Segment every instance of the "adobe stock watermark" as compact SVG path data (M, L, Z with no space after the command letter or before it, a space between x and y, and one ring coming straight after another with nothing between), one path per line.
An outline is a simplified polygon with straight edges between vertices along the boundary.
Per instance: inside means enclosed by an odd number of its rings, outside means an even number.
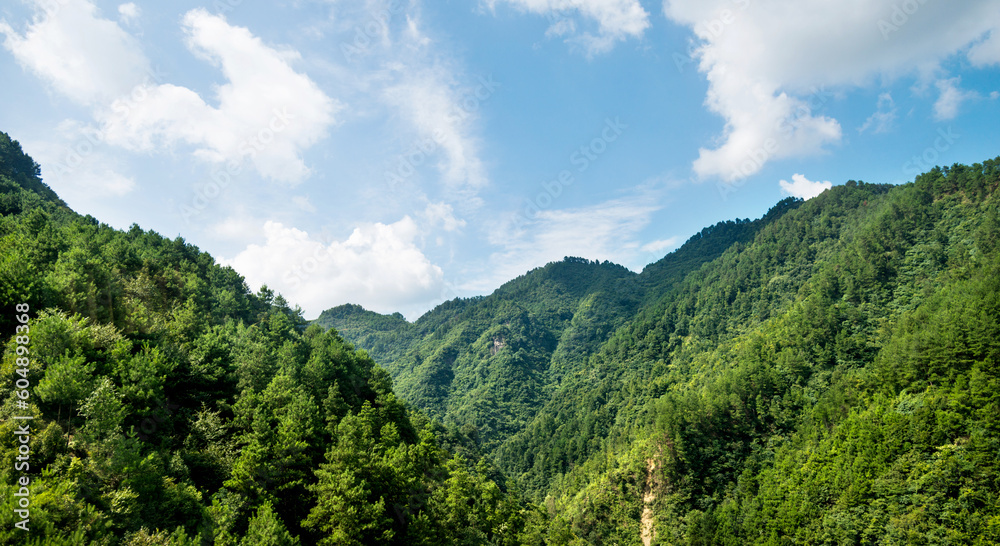
M365 23L356 25L353 29L354 35L351 42L341 42L340 47L341 51L348 62L354 62L364 54L375 40L388 31L388 25L393 16L403 12L403 3L399 0L391 0L382 7L373 13Z
M812 88L811 93L804 103L800 103L789 115L781 118L775 123L773 128L778 134L777 138L773 136L768 137L758 146L747 151L744 159L727 180L720 180L717 184L721 199L726 200L728 195L735 192L745 184L747 178L761 169L765 163L776 156L783 146L794 137L796 129L801 125L801 120L810 118L815 110L827 103L835 95L821 87Z
M592 139L589 143L582 145L569 156L568 161L576 167L577 174L585 172L597 159L607 151L611 143L615 142L628 126L622 122L618 116L613 119L606 118L605 123L598 136ZM542 190L532 199L527 199L525 204L520 214L516 214L514 228L519 229L526 221L534 219L543 210L548 208L563 192L565 188L569 186L575 181L573 172L568 169L562 169L553 179L541 182Z
M16 366L13 370L13 386L11 399L16 400L17 414L10 416L17 425L13 432L17 442L14 470L22 473L16 482L18 490L12 494L16 498L17 504L13 512L19 519L14 523L14 527L26 532L29 531L31 496L30 486L31 478L26 474L30 471L31 447L30 442L32 437L31 422L34 418L30 402L31 395L29 378L30 368L30 317L28 313L30 309L28 302L14 305L16 323L14 340L16 344L14 349Z
M926 147L922 152L911 157L912 158L903 164L902 169L904 173L915 177L932 169L936 165L941 154L949 150L952 146L961 136L955 133L951 127L946 128L948 129L938 128L936 132L936 136L931 145Z
M390 190L394 190L402 183L414 174L417 168L424 164L432 154L445 144L446 136L441 130L437 130L432 135L424 137L409 146L408 151L398 155L390 162L390 166L384 172L384 179ZM479 111L484 103L492 97L501 84L493 80L492 74L478 77L478 84L473 91L465 95L460 103L445 117L451 125L462 122Z
M697 23L693 28L696 36L714 39L720 37L730 25L737 20L736 14L732 9L724 8L717 11L715 18ZM685 65L696 63L698 44L691 42L685 54L676 51L671 55L678 72L683 73ZM731 0L731 3L741 10L745 10L751 6L751 0Z
M235 177L239 176L244 170L246 160L254 158L272 144L277 136L289 126L289 121L295 118L286 108L274 108L269 122L241 142L237 148L238 158L231 159L213 171L208 181L195 191L189 204L182 205L179 212L186 224L190 225L191 218L201 214L213 200L219 197L225 189L229 187Z
M888 19L879 19L877 26L883 37L884 41L888 41L892 33L899 31L922 6L926 4L929 0L904 0L900 3L893 4L890 15Z
M82 130L80 136L74 144L66 148L62 161L57 161L52 165L53 173L61 176L74 173L77 169L86 163L96 150L106 143L106 133L99 128L87 127ZM148 90L150 86L162 83L164 79L164 74L157 66L148 68L142 81L134 86L128 93L117 98L111 103L111 110L122 117L127 117L133 109L149 98Z

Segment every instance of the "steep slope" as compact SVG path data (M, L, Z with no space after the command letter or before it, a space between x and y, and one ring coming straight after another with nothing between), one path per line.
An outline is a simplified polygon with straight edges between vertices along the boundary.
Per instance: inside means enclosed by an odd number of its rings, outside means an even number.
M415 343L402 358L385 364L396 380L401 396L444 420L471 426L487 450L523 426L533 415L562 371L554 362L564 362L570 354L590 354L609 333L610 329L629 315L639 302L632 294L620 292L619 287L636 275L621 267L571 258L561 262L551 264L505 284L490 297L441 306L414 323Z
M759 220L718 223L638 275L616 265L571 258L529 272L485 297L448 301L414 322L345 305L322 318L386 362L405 397L448 423L442 426L397 399L389 373L335 332L306 324L298 310L265 288L253 295L238 274L189 244L139 229L121 232L70 211L38 178L38 166L0 132L0 307L0 324L6 331L0 381L27 383L27 400L14 388L0 405L0 543L9 544L341 544L988 544L1000 542L1000 179L1000 159L933 170L900 187L849 182L804 203L786 199ZM31 414L30 468L14 467L22 450L13 416ZM31 536L17 528L21 477L30 478ZM515 492L520 488L539 502L535 507Z
M758 220L743 219L721 222L703 229L689 239L679 248L644 268L638 280L645 290L647 304L663 296L689 273L716 259L734 244L745 244L753 240L759 230L802 204L802 200L790 197L779 202Z
M702 231L677 250L637 275L620 266L574 258L548 264L504 284L489 296L445 302L411 324L398 317L379 315L352 305L326 310L315 323L336 330L384 364L395 379L401 397L447 422L461 425L480 440L487 451L493 451L532 422L539 408L547 404L567 374L573 374L614 332L641 308L651 304L683 276L720 255L728 246L752 238L758 229L800 204L791 198L777 205L763 220L724 222Z
M594 544L641 543L644 537L658 544L892 543L990 543L1000 540L1000 469L996 448L1000 347L998 295L1000 223L1000 159L979 164L935 169L900 187L850 181L804 203L784 202L756 223L737 222L709 231L703 255L690 249L689 260L677 252L625 281L633 315L605 322L596 317L587 327L612 332L587 350L558 359L559 341L549 360L550 387L527 425L490 446L498 466L553 514L552 530L562 541ZM454 331L481 300L448 303L456 312L436 323ZM490 374L489 356L481 352L464 366ZM445 417L462 424L463 413L444 406ZM416 391L445 383L428 376ZM477 315L477 320L493 324L493 315ZM539 297L527 292L520 298L538 302Z
M656 302L643 308L634 318L617 330L592 358L588 359L573 376L567 378L530 427L512 438L498 451L498 464L513 476L519 476L527 490L541 497L554 481L598 452L628 441L634 433L633 427L643 414L647 403L664 392L669 385L686 377L684 360L708 350L736 334L768 319L772 314L786 307L812 272L817 254L835 243L842 231L865 213L857 205L885 194L889 187L853 183L830 193L825 207L814 200L792 209L779 203L780 214L769 214L749 243L736 242L723 253L673 284Z
M726 255L717 274L704 270L693 280L702 283L685 306L670 305L633 323L593 358L597 373L610 376L607 399L597 399L594 410L614 415L599 454L576 461L546 489L553 511L565 518L577 537L594 544L635 541L640 536L647 462L651 457L660 469L653 515L656 534L663 543L728 544L819 543L910 543L938 539L958 544L991 543L997 540L998 464L991 432L998 424L996 398L990 386L999 378L998 259L1000 162L937 169L891 191L852 184L826 192L760 233L750 245ZM774 283L792 284L778 300L767 294ZM552 449L551 432L542 430L538 450Z
M575 387L567 389L565 381L577 385L590 357L621 327L634 318L639 311L656 305L685 276L722 255L729 247L752 240L756 233L802 203L790 197L776 205L762 219L723 222L702 230L675 251L636 274L620 266L574 258L548 264L504 284L489 296L445 302L411 324L396 317L376 314L356 306L342 306L324 312L316 322L335 329L359 347L366 349L391 372L402 398L475 436L488 453L515 450L520 458L539 452L516 437L528 427L534 427L526 436L537 440L537 431L543 429L554 433L549 424L566 397L579 394ZM593 423L583 425L587 435L574 428L565 430L581 440L593 434ZM510 458L501 455L502 464L519 476L528 469L510 464ZM540 483L528 488L539 491Z
M2 190L2 201L0 201L0 214L10 214L19 212L43 202L48 202L58 206L65 207L65 203L45 184L40 180L40 166L32 159L24 153L19 143L11 138L5 133L0 132L0 190Z

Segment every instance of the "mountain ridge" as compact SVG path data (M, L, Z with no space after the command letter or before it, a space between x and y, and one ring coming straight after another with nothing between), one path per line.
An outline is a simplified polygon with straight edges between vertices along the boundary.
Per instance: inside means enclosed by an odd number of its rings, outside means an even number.
M538 353L518 371L497 362L496 339L412 338L413 347L393 349L408 356L385 364L399 381L401 396L420 407L437 404L433 413L453 426L486 433L482 446L506 475L538 502L544 502L556 526L587 544L630 543L647 530L651 535L707 544L773 543L780 536L830 536L824 522L804 527L758 504L775 491L789 487L771 465L789 464L813 441L848 443L840 427L857 426L852 415L887 402L864 402L891 383L897 387L878 395L907 405L906 381L886 370L885 355L902 330L918 328L909 316L945 296L939 292L971 275L986 301L995 301L988 281L995 266L1000 228L996 203L1000 158L978 164L936 168L901 186L850 181L805 202L782 201L761 219L717 224L633 277L633 290L612 290L632 296L627 305L617 307L596 290L568 321L588 322L582 308L608 310L613 318L598 317L588 323L592 331L606 329L557 366L559 341L570 329L563 324L536 337L558 348ZM510 319L501 292L458 305L496 310L495 316L466 314L480 322L475 332L501 332ZM830 499L783 508L788 514L828 515L861 524ZM886 536L908 536L892 513L918 517L891 498L879 497ZM526 306L540 311L516 316L517 320L545 325L545 313L560 308L558 301L525 291ZM439 350L451 351L436 374L412 374L421 358L434 358ZM969 538L988 531L982 527L958 529L936 520L926 528ZM929 445L916 438L891 449L912 458ZM503 428L482 417L497 409L518 426ZM535 404L522 413L506 399L526 392ZM990 465L989 444L981 438L973 448L976 459ZM544 287L538 268L511 283ZM982 371L992 352L976 349L973 368ZM913 351L938 343L919 330L906 335L923 340ZM855 479L830 466L826 472L840 480ZM455 377L480 373L480 381L456 382ZM970 415L958 412L954 418L975 428ZM947 504L937 504L935 514L948 518ZM861 540L862 534L839 531L846 540ZM982 320L985 329L996 328L996 317ZM767 477L769 491L756 484L756 476ZM498 369L505 381L484 381ZM883 458L872 472L888 472ZM857 506L862 496L838 501ZM992 348L991 334L976 335ZM938 400L958 395L937 393ZM658 499L651 508L644 499Z

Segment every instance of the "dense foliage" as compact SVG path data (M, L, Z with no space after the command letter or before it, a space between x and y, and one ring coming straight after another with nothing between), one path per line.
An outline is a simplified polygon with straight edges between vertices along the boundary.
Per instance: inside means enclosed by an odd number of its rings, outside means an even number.
M39 179L39 168L7 135L0 133L0 257L0 322L5 340L0 379L7 386L0 411L0 544L219 544L223 545L310 544L541 544L548 532L545 515L509 489L468 438L450 432L396 399L388 373L334 332L308 325L298 309L264 287L254 295L237 273L181 239L169 240L135 226L125 233L71 212ZM17 365L15 307L27 303L30 320L18 333L31 355L27 371ZM28 468L15 468L22 422L11 416L31 414ZM17 528L20 478L30 478L30 521ZM13 385L18 378L30 381L28 408L19 408Z
M486 298L452 302L426 316L448 315L447 331L503 332L516 322L504 305L527 306L522 344L492 344L496 351L484 354L481 337L451 339L413 324L398 323L386 332L406 331L388 351L376 355L399 381L401 396L458 427L483 427L481 415L523 396L538 404L506 418L519 426L492 429L484 448L504 473L547 509L558 544L986 544L1000 541L1000 471L998 453L1000 354L1000 208L996 191L1000 178L1000 159L974 165L937 168L900 187L850 181L806 202L783 201L760 220L731 222L709 228L639 275L623 275L596 291L578 283L576 309L561 302L543 287L567 282L559 267L598 267L572 259L531 272ZM551 350L537 351L530 379L496 365L530 342ZM587 324L585 350L562 347L577 324ZM334 325L362 329L369 319L362 313L347 313ZM434 374L415 375L413 363L443 355ZM477 372L480 383L458 382L459 376ZM495 309L492 316L470 314L476 309ZM466 406L481 402L477 415ZM535 376L548 382L539 390Z

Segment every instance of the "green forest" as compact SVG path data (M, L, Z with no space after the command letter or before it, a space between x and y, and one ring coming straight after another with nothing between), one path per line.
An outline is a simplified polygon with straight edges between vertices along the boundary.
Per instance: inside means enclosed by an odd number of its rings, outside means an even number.
M785 198L759 219L738 219L709 226L639 274L614 263L571 257L525 273L486 296L448 300L414 321L343 304L308 322L297 305L265 287L254 293L240 274L179 237L172 240L135 225L125 232L73 211L42 181L41 167L9 136L0 132L0 330L4 344L0 380L4 383L0 447L0 544L51 545L450 545L972 545L1000 542L1000 159L933 169L899 186L847 181L807 201Z

